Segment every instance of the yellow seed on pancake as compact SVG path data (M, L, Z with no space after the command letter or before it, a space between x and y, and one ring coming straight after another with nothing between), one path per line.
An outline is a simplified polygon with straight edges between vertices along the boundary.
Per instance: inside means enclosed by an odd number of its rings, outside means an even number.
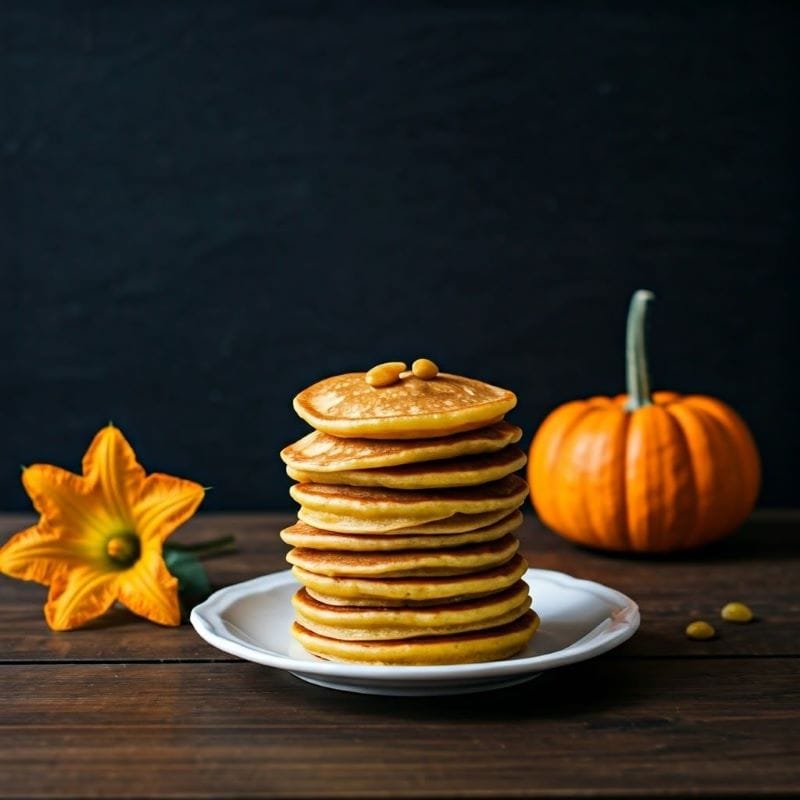
M412 372L414 376L423 380L429 380L434 378L438 374L439 369L436 363L426 358L422 358L414 361L412 365Z
M398 381L402 372L406 369L406 364L402 362L384 362L372 368L366 373L365 378L366 383L375 388L390 386Z

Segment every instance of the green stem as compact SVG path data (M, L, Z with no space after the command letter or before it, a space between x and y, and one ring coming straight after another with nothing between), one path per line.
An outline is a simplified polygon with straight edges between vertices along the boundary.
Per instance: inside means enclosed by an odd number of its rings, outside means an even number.
M645 321L648 304L654 299L654 294L647 290L639 290L634 293L630 304L627 321L626 344L626 371L628 400L625 407L629 412L652 404L645 340Z
M235 550L235 537L232 535L227 535L210 541L192 545L170 543L165 547L178 551L191 553L199 557L212 557L230 553Z

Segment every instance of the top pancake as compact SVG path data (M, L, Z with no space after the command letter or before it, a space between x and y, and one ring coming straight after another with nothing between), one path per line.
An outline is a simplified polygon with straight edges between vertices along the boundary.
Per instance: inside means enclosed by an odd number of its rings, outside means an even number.
M399 381L391 385L377 388L367 385L364 372L346 374L325 379L300 392L294 399L293 406L298 415L318 430L343 438L358 437L377 439L408 439L441 437L486 426L497 422L516 405L516 396L510 391L473 379L442 373L429 380L419 379L409 372L402 373Z
M288 467L299 471L330 472L382 468L495 452L519 441L522 434L521 429L504 421L489 426L436 439L376 440L360 438L341 438L318 431L314 431L282 450L280 455Z

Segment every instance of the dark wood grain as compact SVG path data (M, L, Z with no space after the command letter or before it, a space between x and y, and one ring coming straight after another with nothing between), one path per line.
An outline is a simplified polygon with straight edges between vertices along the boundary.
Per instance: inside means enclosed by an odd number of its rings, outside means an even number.
M800 532L800 513L755 517L739 534L702 552L658 559L603 555L572 547L528 517L520 537L531 564L598 580L626 591L642 604L643 622L637 636L616 651L510 689L463 697L389 698L342 693L311 686L288 674L233 659L201 642L190 628L161 629L116 610L106 622L78 632L49 633L41 618L42 587L0 580L0 776L0 797L343 797L657 797L693 795L699 797L787 796L800 793L800 655L798 649L800 555L795 543ZM286 567L277 533L289 515L200 515L176 535L183 541L198 541L225 533L237 534L239 552L207 562L214 583L222 585ZM713 619L720 604L735 597L751 603L759 618L749 626L719 625L720 638L706 643L689 642L681 631L695 613ZM28 523L29 517L0 515L0 530L11 531Z
M556 672L514 689L467 697L402 699L358 696L311 687L288 675L244 663L225 664L5 666L0 796L28 795L34 783L40 795L99 794L104 796L231 797L547 797L568 793L603 795L776 794L800 787L800 745L796 735L800 672L795 659L769 659L759 665L757 681L750 661L599 661Z

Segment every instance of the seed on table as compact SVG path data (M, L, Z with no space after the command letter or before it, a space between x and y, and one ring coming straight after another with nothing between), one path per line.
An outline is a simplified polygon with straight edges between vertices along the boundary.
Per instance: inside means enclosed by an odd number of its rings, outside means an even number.
M697 620L690 623L685 630L685 634L688 638L696 640L705 640L713 638L716 633L712 625L703 620Z
M391 385L398 381L401 373L406 370L406 364L402 362L385 362L375 366L368 371L365 376L366 383L373 387L383 387Z
M746 605L740 602L730 602L721 609L721 616L725 621L741 623L746 623L751 621L754 615L751 609Z
M421 358L414 361L412 365L412 373L418 378L424 380L429 380L437 376L439 369L436 363L426 358Z

